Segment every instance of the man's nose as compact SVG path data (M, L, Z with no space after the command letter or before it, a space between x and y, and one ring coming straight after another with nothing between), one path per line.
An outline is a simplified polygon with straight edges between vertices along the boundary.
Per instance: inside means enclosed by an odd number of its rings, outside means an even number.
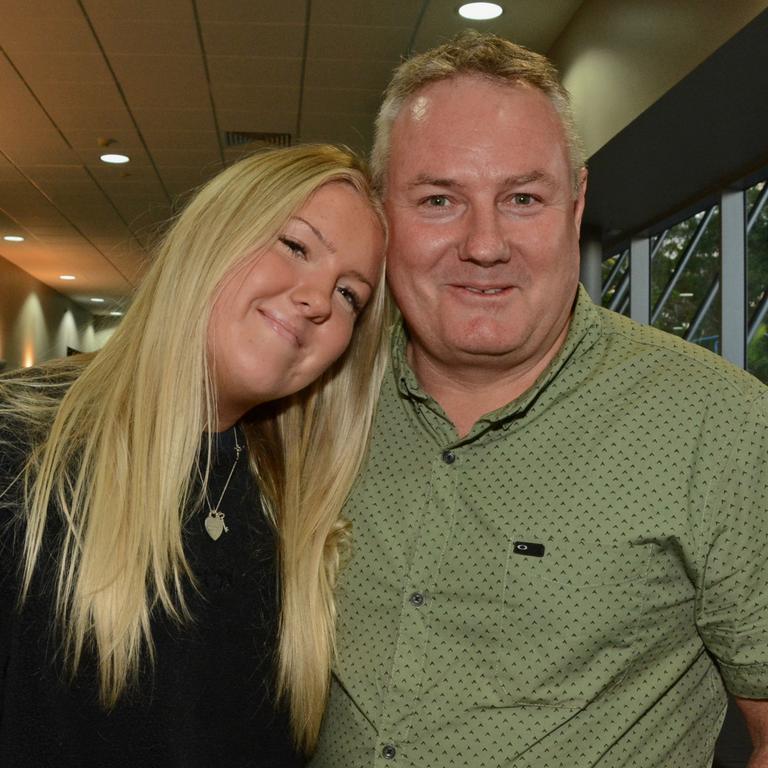
M466 221L466 229L464 242L460 257L463 261L470 261L485 266L509 260L509 249L504 226L503 215L496 209L495 205L474 206L468 213Z

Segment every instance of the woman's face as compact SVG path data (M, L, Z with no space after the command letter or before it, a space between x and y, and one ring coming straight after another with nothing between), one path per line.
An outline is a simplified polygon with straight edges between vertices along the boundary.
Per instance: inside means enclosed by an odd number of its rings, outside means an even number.
M218 390L219 429L226 429L253 406L292 394L316 380L344 351L350 342L357 317L372 295L380 273L384 245L382 227L366 199L349 184L334 181L319 188L283 228L273 246L253 254L246 262L225 277L212 310L208 333L208 350Z

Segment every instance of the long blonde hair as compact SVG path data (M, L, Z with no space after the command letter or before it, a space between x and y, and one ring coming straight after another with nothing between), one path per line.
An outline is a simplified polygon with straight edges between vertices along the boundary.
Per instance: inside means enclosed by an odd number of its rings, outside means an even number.
M349 183L368 200L383 227L382 215L359 160L346 150L323 145L307 145L259 154L236 163L203 187L173 224L121 325L99 353L81 359L53 363L33 373L5 376L0 384L0 415L21 422L32 443L23 477L24 551L21 576L21 600L25 600L41 557L48 516L57 514L63 523L56 570L55 607L70 671L75 674L86 647L93 647L98 663L101 700L112 706L136 676L143 653L152 658L151 616L156 605L178 621L189 618L183 588L194 579L184 553L182 535L183 513L202 501L191 489L203 431L216 425L216 391L205 348L210 311L224 276L257 250L273 243L283 225L321 185L331 182ZM347 531L339 512L363 460L384 364L385 289L382 280L358 322L348 351L316 383L292 397L255 410L244 420L250 458L279 539L281 599L277 678L279 692L288 701L296 744L308 750L315 744L328 690L334 643L334 582ZM206 475L212 450L208 443Z

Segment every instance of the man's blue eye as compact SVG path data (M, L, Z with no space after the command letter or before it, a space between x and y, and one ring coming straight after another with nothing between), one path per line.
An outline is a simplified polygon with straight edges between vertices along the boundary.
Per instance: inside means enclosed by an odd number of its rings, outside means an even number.
M440 195L436 195L434 196L430 196L427 201L430 206L435 207L445 207L448 203L448 197Z
M534 201L532 195L525 193L519 193L514 196L514 201L516 204L526 206L532 204Z

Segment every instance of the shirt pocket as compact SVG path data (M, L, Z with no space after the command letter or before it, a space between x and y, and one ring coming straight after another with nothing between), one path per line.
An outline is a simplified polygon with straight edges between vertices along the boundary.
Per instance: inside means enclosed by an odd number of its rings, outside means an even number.
M503 613L497 663L499 694L507 705L547 705L581 708L605 689L617 685L626 674L636 652L637 624L642 618L646 594L645 585L651 554L651 545L643 542L616 542L572 540L543 541L544 555L539 557L528 554L530 547L521 548L521 539L509 540L504 588Z

